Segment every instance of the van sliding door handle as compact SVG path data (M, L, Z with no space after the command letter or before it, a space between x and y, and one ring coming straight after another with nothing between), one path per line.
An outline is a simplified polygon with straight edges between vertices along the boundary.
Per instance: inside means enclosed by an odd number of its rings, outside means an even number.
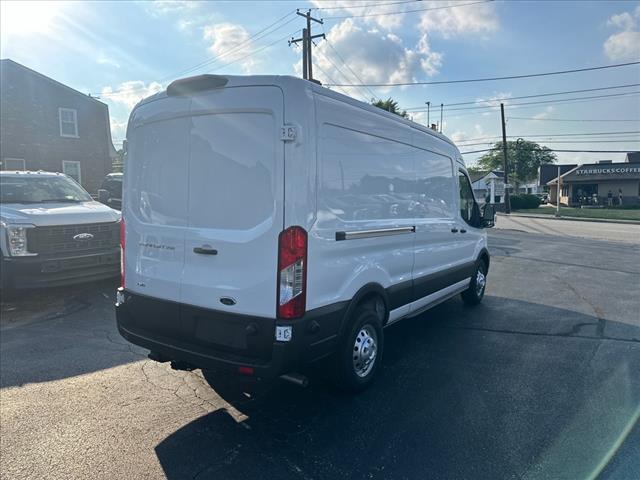
M194 253L208 255L217 255L218 251L217 250L207 246L202 246L204 247L195 247L193 250Z
M465 233L468 231L466 229L462 229L461 228L460 233Z
M458 229L454 227L454 228L451 229L452 234L453 233L457 233L459 231Z

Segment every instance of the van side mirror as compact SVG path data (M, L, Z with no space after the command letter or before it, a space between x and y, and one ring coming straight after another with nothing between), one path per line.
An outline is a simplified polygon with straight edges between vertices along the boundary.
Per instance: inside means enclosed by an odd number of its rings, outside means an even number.
M98 201L104 204L107 204L109 200L110 196L110 194L108 190L104 189L99 189L98 192Z
M492 204L486 203L483 210L482 223L482 228L492 228L495 224L495 208Z

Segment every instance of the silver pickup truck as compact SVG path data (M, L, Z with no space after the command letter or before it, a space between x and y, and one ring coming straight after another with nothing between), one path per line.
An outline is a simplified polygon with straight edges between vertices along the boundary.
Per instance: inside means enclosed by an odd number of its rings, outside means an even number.
M74 180L62 173L36 172L16 172L2 171L0 175L0 215L1 283L2 289L57 286L118 276L120 267L119 230L120 213L96 201Z

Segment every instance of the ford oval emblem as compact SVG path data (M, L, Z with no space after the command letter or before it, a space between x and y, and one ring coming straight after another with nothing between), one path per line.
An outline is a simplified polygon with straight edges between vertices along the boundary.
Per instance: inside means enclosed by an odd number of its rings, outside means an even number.
M222 297L219 299L221 303L227 306L232 306L236 304L236 300L230 297Z
M94 235L89 233L81 233L74 236L73 235L73 239L77 241L83 241L90 240L94 238Z

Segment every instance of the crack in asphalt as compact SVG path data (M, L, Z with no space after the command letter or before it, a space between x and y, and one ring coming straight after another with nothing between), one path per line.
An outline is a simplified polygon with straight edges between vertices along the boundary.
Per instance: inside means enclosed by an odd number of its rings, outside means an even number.
M492 260L502 257L514 258L536 262L558 265L591 269L602 271L617 273L622 273L632 275L640 275L640 272L636 272L632 271L611 269L604 267L600 267L589 265L555 261L537 258L533 258L510 254L505 247L493 247L493 250L503 250L505 254L499 255L494 254Z
M600 337L584 335L570 335L569 332L550 333L542 332L532 332L503 329L494 329L478 327L439 326L433 328L442 329L469 330L472 331L483 331L493 333L501 333L521 335L525 335L547 337L574 338L594 340L604 340L616 342L635 343L640 343L640 338L625 339L621 338L611 337L604 336ZM596 325L594 322L589 325Z

